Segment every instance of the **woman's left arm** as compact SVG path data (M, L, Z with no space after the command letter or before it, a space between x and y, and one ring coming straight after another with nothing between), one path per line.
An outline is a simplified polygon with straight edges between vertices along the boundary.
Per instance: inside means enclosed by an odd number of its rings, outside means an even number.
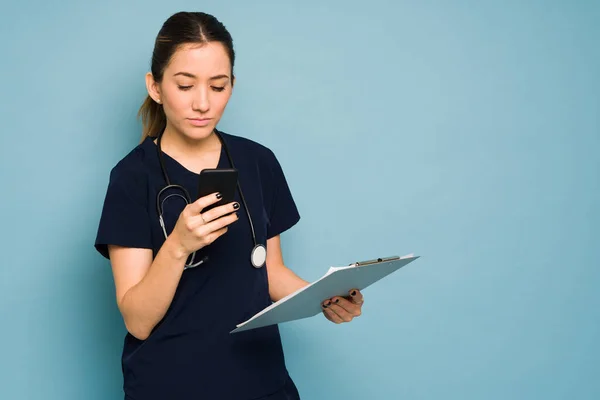
M275 302L309 284L309 283L298 276L291 270L285 266L281 249L280 235L267 240L267 254L266 265L268 277L270 299ZM337 324L345 322L349 322L355 317L360 316L362 311L363 297L359 290L355 289L349 291L349 295L345 297L335 297L327 299L322 302L323 313L327 319Z
M303 287L310 284L298 276L291 270L285 266L281 249L280 236L278 235L267 240L267 255L266 264L268 276L269 292L271 299L275 302Z

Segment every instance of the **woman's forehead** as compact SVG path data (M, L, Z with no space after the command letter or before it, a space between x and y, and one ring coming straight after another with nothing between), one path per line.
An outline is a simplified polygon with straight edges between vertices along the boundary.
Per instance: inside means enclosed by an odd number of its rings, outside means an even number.
M173 55L165 73L173 76L178 73L183 72L187 74L193 75L199 79L208 79L215 76L224 75L230 76L231 70L231 66L228 54L225 47L220 42L211 42L203 44L191 44L180 46Z

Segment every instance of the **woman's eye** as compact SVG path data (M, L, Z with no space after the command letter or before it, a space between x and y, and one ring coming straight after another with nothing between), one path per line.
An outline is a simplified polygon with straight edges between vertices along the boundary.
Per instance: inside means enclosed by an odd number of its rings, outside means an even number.
M218 92L220 92L224 90L224 87L217 87L213 86L212 88L214 88L212 89Z
M193 86L183 86L179 85L178 87L179 89L184 91L188 90Z

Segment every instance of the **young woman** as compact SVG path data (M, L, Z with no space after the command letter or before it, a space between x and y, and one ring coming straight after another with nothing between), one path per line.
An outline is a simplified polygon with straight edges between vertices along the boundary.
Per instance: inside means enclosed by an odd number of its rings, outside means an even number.
M234 53L231 35L219 21L209 14L181 12L172 16L165 22L156 39L150 72L146 77L148 95L140 110L143 123L143 140L112 169L95 244L97 250L110 260L115 280L117 302L127 329L122 357L125 398L138 400L243 399L299 399L299 394L286 369L279 331L276 325L234 334L229 333L236 326L267 306L308 284L284 265L279 235L297 223L300 217L279 162L269 149L251 140L221 132L216 127L230 98L234 83ZM207 207L218 202L221 196L215 193L197 198L199 174L202 169L229 168L234 166L239 172L235 201L204 211ZM347 322L360 314L363 300L360 291L353 290L346 296L323 301L323 313L333 323Z

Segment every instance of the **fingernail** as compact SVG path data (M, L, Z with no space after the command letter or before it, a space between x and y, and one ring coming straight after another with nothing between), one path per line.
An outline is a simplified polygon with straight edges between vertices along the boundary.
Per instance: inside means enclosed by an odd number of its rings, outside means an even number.
M217 193L216 196L217 199L221 199L222 198L222 194L221 193Z
M357 294L356 290L354 290L351 292L351 296L355 296Z
M339 299L336 298L334 301L335 303L339 303Z
M240 207L239 202L238 204L237 202L233 204L233 208L236 209L238 209Z
M325 304L322 305L323 308L327 308L327 305Z
M326 307L330 305L331 305L331 301L328 301L325 305Z

